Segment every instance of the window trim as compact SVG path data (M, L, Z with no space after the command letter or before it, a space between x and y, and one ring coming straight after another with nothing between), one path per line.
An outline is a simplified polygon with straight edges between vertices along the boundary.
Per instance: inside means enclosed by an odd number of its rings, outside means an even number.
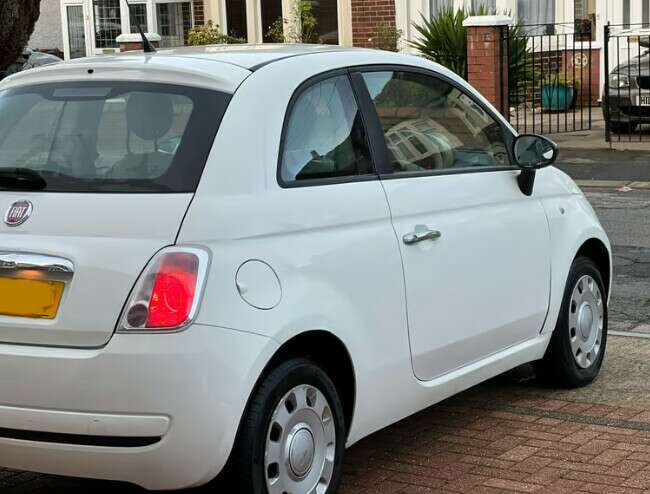
M358 94L348 68L341 68L324 72L311 77L302 82L293 93L286 109L283 122L276 168L276 178L278 185L282 188L292 188L329 185L373 181L379 179L369 126ZM364 125L370 156L371 173L364 175L360 175L345 177L338 177L285 181L282 176L282 165L289 123L295 106L298 100L303 93L315 85L328 79L342 76L346 76L348 80Z
M388 147L376 108L363 78L363 73L392 71L407 72L425 75L442 81L461 91L498 123L503 135L509 160L513 164L512 146L515 136L505 123L505 118L486 105L465 88L452 79L444 75L425 68L398 64L372 64L357 66L350 68L355 91L359 93L359 99L363 102L361 106L362 110L369 113L363 119L368 122L367 127L373 126L380 133L368 131L369 138L380 141L371 143L371 149L376 148L380 157L376 164L380 180L410 178L485 172L517 171L521 169L514 164L507 166L471 167L456 169L452 168L404 173L405 172L396 173L392 166Z

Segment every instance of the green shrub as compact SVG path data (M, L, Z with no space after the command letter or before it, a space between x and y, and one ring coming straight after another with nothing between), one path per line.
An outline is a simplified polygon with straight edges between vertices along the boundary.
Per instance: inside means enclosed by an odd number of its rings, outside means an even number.
M220 44L236 44L245 43L246 40L228 35L222 33L219 26L210 21L209 21L203 26L198 26L190 30L188 36L188 44L192 46Z
M467 17L481 15L496 15L496 10L482 6L477 9L455 9L451 7L441 8L430 20L422 16L422 23L413 25L419 35L419 39L409 44L418 50L424 56L448 68L467 80L467 32L462 23ZM517 88L528 79L532 69L525 61L530 58L530 50L527 44L528 39L523 35L520 22L516 22L509 30L509 82L511 88ZM511 95L515 97L517 91L511 91Z
M396 28L392 23L383 22L378 25L372 38L372 46L377 49L396 52L398 51L398 45L403 33L401 30Z

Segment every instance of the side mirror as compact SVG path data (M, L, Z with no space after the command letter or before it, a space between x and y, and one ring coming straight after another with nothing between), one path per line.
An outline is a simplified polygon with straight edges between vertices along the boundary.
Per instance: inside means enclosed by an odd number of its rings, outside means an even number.
M559 154L558 146L552 141L542 136L531 134L523 134L516 138L513 145L513 156L516 164L522 169L522 173L518 176L518 182L522 193L528 196L532 195L535 180L536 170L552 165L556 160Z

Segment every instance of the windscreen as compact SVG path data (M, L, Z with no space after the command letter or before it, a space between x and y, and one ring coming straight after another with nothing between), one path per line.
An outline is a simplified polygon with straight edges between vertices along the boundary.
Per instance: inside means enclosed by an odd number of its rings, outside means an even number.
M13 169L18 173L35 172L45 181L44 192L190 192L195 191L225 110L230 100L230 95L216 91L162 84L125 82L47 84L0 91L0 167L4 174Z

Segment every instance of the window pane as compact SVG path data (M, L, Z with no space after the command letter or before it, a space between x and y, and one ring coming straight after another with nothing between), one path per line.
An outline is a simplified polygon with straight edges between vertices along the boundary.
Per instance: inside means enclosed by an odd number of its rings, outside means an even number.
M161 37L161 47L175 47L187 45L187 39L192 26L192 15L191 4L188 2L178 2L176 3L169 3L157 4L158 29L158 33Z
M435 18L440 10L444 8L453 7L453 0L430 0L430 6L431 18Z
M538 0L534 1L528 0L518 0L517 5L517 15L524 25L551 24L555 22L555 0ZM534 34L541 34L539 31Z
M649 28L650 26L650 0L643 0L642 11L642 16L643 28Z
M310 179L321 179L372 174L371 161L362 119L347 76L338 76L316 84L301 93L292 108L289 122L284 140L281 173L282 181L289 182Z
M631 9L630 0L623 0L623 23L625 28L629 28L630 27L631 19Z
M116 39L122 32L121 21L120 0L94 0L94 14L95 22L96 44L96 48L117 48L118 46Z
M138 25L140 25L142 29L145 33L148 32L147 12L147 8L145 4L131 4L129 12L130 25L130 29L131 33L138 33Z
M261 4L262 30L264 42L271 42L276 41L269 35L269 31L273 26L276 21L282 22L283 17L282 6L282 0L264 0Z
M69 82L64 84L48 84L0 91L0 167L28 168L42 174L47 183L46 191L69 192L184 192L194 191L229 99L227 95L213 91L147 83L122 82L82 83Z
M507 166L509 162L501 128L498 123L464 92L441 80L421 74L394 72L370 72L363 75L375 104L392 158L394 169L399 172L416 172L438 169Z
M471 7L474 12L478 11L482 6L489 12L494 12L496 9L496 0L471 0Z
M327 44L339 44L338 25L338 17L337 0L312 0L312 10L317 22L315 29L315 34L314 39L306 40L305 41L322 43Z
M246 0L226 0L227 29L229 34L232 36L244 39L248 38L247 28Z

